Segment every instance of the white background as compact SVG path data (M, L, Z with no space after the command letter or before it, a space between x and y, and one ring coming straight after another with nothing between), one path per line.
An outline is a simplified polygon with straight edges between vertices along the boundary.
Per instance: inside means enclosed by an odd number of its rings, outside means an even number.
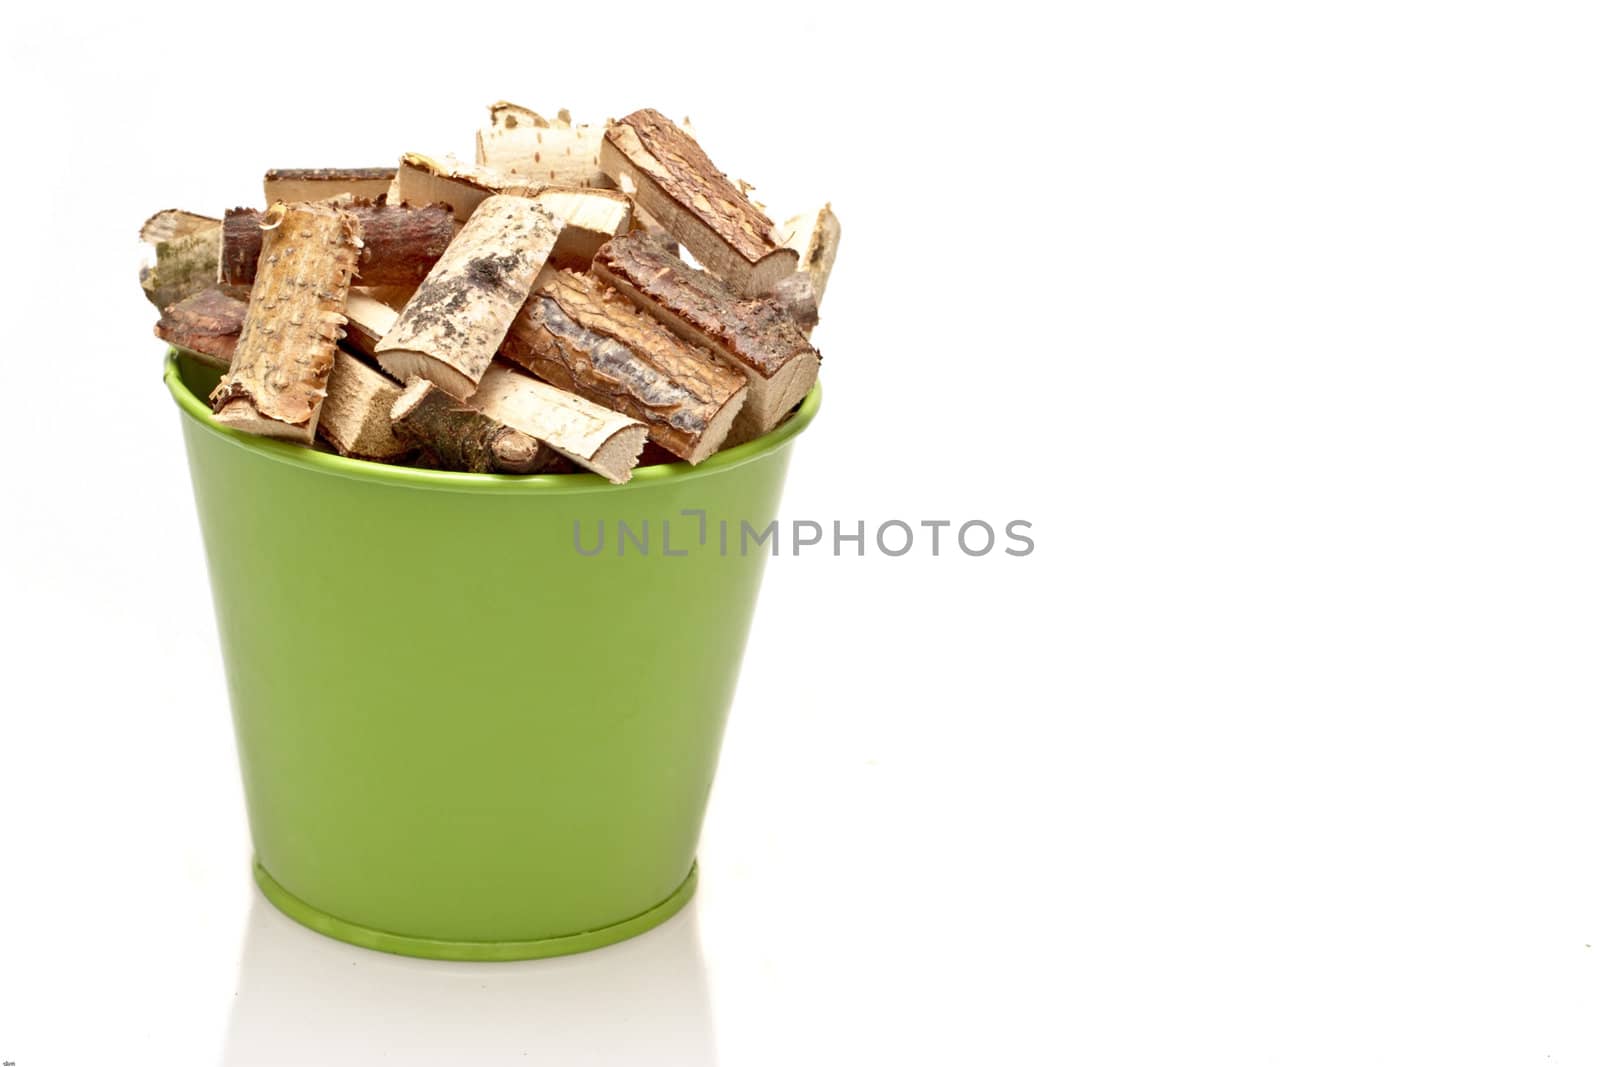
M23 1067L63 1064L580 1063L1595 1064L1600 1058L1600 748L1597 708L1596 296L1600 270L1597 34L1585 4L1129 4L1060 7L1050 18L1004 2L876 15L870 5L458 5L454 8L131 7L101 16L75 4L9 17L0 81L5 110L3 616L0 794L0 1057ZM504 97L595 121L645 105L691 117L711 155L783 216L831 198L846 232L820 330L827 403L799 448L783 510L787 519L1030 519L1039 548L1031 557L782 558L770 566L702 847L702 889L684 915L637 941L569 960L497 966L427 964L350 949L293 926L255 895L222 678L178 428L136 277L138 223L155 209L255 203L265 167L381 163L406 150L468 154L486 103Z

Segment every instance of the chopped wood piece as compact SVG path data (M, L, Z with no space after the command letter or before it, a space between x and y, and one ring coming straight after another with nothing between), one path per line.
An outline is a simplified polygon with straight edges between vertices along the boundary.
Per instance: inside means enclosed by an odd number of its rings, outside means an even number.
M637 421L535 379L502 363L496 363L487 370L477 391L467 399L467 404L541 441L572 461L619 484L628 481L647 436L647 428Z
M230 364L247 311L247 304L212 288L192 295L168 307L154 328L157 337L196 356L201 362L226 370Z
M229 370L210 397L218 422L241 430L311 444L345 320L343 310L361 244L359 220L352 214L324 203L279 204L261 220L267 231L250 303Z
M160 310L189 296L217 285L222 223L216 219L174 209L157 213L141 226L141 239L153 247L156 261L141 268L140 283L148 299Z
M748 391L744 377L703 350L688 345L593 276L557 271L531 296L513 324L500 352L547 382L646 423L651 439L681 458L697 464L721 446Z
M449 157L436 159L417 153L407 153L401 157L396 177L386 201L391 204L426 205L444 202L450 206L457 220L465 222L485 199L496 194L530 195L538 189L539 183L485 167L471 167Z
M550 258L550 263L559 268L586 270L599 248L612 237L628 231L632 223L631 204L626 196L613 190L566 187L542 189L533 196L536 202L564 221L565 225Z
M811 279L804 271L798 271L778 282L769 296L778 303L796 324L808 337L820 320L816 296Z
M167 209L153 215L141 225L140 240L150 244L174 240L214 228L221 220L179 209Z
M558 454L534 438L456 400L425 379L412 378L392 404L389 414L396 435L430 451L445 469L479 473L527 474L537 472Z
M348 297L345 312L347 321L345 345L371 358L376 358L376 346L393 327L398 317L397 311L366 293L352 289Z
M320 200L345 195L374 200L386 193L396 174L396 167L363 168L271 169L264 174L263 183L265 202L269 205L277 201L296 202Z
M441 204L418 207L378 205L367 202L354 202L345 207L360 220L363 247L358 262L358 280L369 285L417 286L450 244L458 228L450 209ZM261 213L244 207L227 210L222 229L220 280L226 284L248 285L253 283L262 244Z
M816 210L795 216L783 223L784 245L795 250L800 255L800 272L811 279L811 288L817 295L817 303L822 303L822 294L828 287L828 275L833 274L833 261L839 256L839 216L833 214L833 204L824 204Z
M453 395L465 398L478 384L556 242L564 224L527 197L495 195L483 201L399 315L398 321L374 349L383 368L398 380L425 377Z
M532 110L502 101L490 106L490 125L477 132L476 162L481 166L487 166L506 173L525 176L543 184L592 188L609 188L612 183L599 166L599 154L604 131L601 127L573 124L564 108L554 120L548 120Z
M627 190L630 181L638 205L659 220L703 266L719 276L741 295L762 295L797 268L798 256L794 249L779 247L774 238L774 224L711 162L695 140L653 109L641 109L608 127L600 156L602 169Z
M342 350L336 350L316 432L342 455L378 460L392 460L413 451L413 447L396 436L391 427L389 414L402 389L383 374Z
M648 241L629 235L611 240L595 257L593 272L685 340L713 351L744 372L750 384L750 392L730 439L745 441L770 430L813 387L821 358L789 315L772 298L739 299L720 281L704 271L695 270Z

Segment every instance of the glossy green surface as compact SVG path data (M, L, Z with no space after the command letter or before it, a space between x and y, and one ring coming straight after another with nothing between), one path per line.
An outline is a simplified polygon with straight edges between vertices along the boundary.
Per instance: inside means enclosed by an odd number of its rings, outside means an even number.
M446 958L509 959L580 951L636 934L671 915L691 894L694 853L765 559L765 551L738 552L740 521L761 529L775 517L792 444L818 410L819 391L779 430L702 463L643 469L624 487L591 475L518 478L413 470L332 456L216 427L201 400L217 373L173 355L165 376L179 407L209 567L254 845L274 903L316 930L372 947ZM648 523L648 554L614 536L619 519L636 533ZM588 557L575 548L575 526L586 550L604 524L604 550ZM730 523L729 551L720 551L719 521ZM682 511L704 509L708 537L700 544L700 519ZM672 556L663 555L662 524L670 526Z
M652 929L681 910L693 895L697 882L697 867L691 866L690 873L672 895L648 911L606 927L567 936L519 941L455 941L399 935L352 924L322 912L289 893L257 862L254 866L254 877L264 896L283 913L316 932L366 948L407 956L479 962L522 960L582 952L609 945Z

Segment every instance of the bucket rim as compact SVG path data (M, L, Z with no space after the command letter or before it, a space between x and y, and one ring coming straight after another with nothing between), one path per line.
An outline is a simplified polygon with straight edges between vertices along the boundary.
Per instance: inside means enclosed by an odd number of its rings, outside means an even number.
M210 408L185 384L179 362L183 356L179 348L169 347L165 358L163 380L182 414L219 438L266 458L312 471L372 483L435 490L491 494L546 494L627 491L630 487L674 485L709 476L757 460L779 450L806 429L821 407L821 383L815 384L794 413L778 427L757 439L714 454L694 467L685 462L636 468L629 482L617 485L591 472L554 475L501 475L432 470L346 457L221 426L212 419Z

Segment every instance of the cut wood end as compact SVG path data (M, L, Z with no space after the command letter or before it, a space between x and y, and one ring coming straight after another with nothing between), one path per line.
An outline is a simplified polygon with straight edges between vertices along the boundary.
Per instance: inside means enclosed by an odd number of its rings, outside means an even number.
M428 379L421 377L410 377L392 406L389 415L391 422L402 421L417 408L436 387Z
M241 398L226 402L213 416L214 421L229 428L252 434L286 440L309 446L315 438L315 420L306 423L290 424L264 416L246 399Z
M779 424L791 409L807 395L816 382L820 365L819 357L813 352L804 352L787 361L769 380L754 374L750 375L751 395L736 419L728 440L727 445L743 443L769 432Z
M534 473L544 465L547 452L538 440L520 431L508 428L507 432L500 435L494 442L493 449L495 466L500 473L523 474Z
M722 448L739 414L747 403L750 389L747 384L740 387L733 397L720 409L707 426L695 448L685 459L692 465L699 463Z
M466 401L467 405L535 438L568 459L619 484L628 481L649 433L643 423L516 370L509 365L497 362L484 375L480 388Z
M478 385L464 374L441 361L421 352L399 348L378 351L377 358L383 370L397 380L408 381L413 378L424 378L457 399L464 399L472 395Z
M575 456L568 456L605 477L614 484L622 484L629 481L648 436L648 431L642 424L623 428L614 435L588 460L581 460Z
M799 255L794 249L785 247L769 253L754 264L750 272L749 279L743 289L745 296L757 296L769 293L784 279L795 273L799 264Z
M155 213L140 226L140 240L152 244L179 239L197 232L201 232L220 224L221 220L180 209L168 209Z
M399 312L368 293L352 290L348 296L345 309L347 324L346 340L364 354L375 357L376 346L393 327L398 318Z
M180 211L160 212L145 223L141 233L156 253L154 262L141 268L140 283L148 298L159 310L188 296L217 284L222 233L221 221Z
M393 460L413 451L410 445L401 441L392 433L388 413L393 398L398 392L398 386L378 371L341 349L336 351L316 429L318 437L331 443L340 454L364 459Z
M532 436L449 396L426 379L416 378L409 381L390 409L390 424L397 434L425 448L447 469L478 473L526 474L537 472L557 457L554 451Z

